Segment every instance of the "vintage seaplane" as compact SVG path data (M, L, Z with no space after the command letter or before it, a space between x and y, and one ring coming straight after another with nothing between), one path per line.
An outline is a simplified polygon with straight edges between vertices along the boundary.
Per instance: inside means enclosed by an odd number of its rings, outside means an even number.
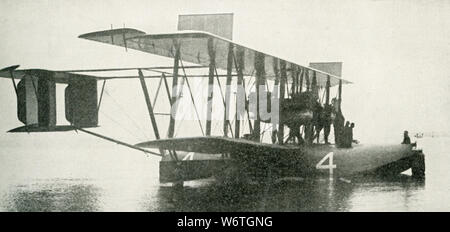
M342 85L351 83L341 78L341 63L315 63L305 66L246 47L231 40L233 14L213 14L209 15L180 15L179 20L179 32L166 34L148 34L139 30L127 28L106 30L83 34L79 38L110 44L174 59L174 65L136 68L56 71L39 69L17 69L18 65L2 69L0 76L11 79L17 96L18 118L25 125L8 132L37 132L80 131L150 154L161 156L160 167L160 183L181 183L185 181L213 177L229 177L233 180L271 178L322 176L339 177L350 177L356 175L397 175L411 168L413 177L424 177L425 164L422 152L414 148L414 144L374 145L355 144L345 147L339 145L343 124L341 107L342 95ZM98 115L105 82L118 79L139 79L144 95L155 139L134 145L93 132L98 125ZM202 132L201 136L174 138L174 132L176 122L177 102L181 96L181 90L187 87L191 90L189 83L191 77L203 77L208 79L206 117L204 124L198 120ZM167 133L167 137L162 139L153 105L145 80L159 80L158 93L161 85L165 86L171 110ZM212 99L221 95L224 109L223 135L212 135L211 116L213 110ZM65 89L65 116L70 125L56 125L56 84L68 85ZM100 76L85 73L106 72L120 70L136 70L137 76ZM271 142L263 142L261 129L263 124L271 125ZM213 92L213 84L219 85L225 77L226 94ZM330 103L330 88L338 86L337 96ZM186 70L209 70L204 74L187 75ZM244 101L235 100L235 105L230 104L231 90ZM329 143L330 126L334 128L334 144ZM245 83L253 78L254 82L253 91ZM322 128L325 139L325 143L318 143ZM262 109L271 113L272 118L263 116ZM98 92L97 81L103 81L103 88ZM195 108L195 98L190 91L190 98ZM242 127L245 121L248 126L246 135ZM157 75L144 75L144 71L157 73ZM234 115L229 116L231 107L236 109ZM183 65L183 61L194 65Z

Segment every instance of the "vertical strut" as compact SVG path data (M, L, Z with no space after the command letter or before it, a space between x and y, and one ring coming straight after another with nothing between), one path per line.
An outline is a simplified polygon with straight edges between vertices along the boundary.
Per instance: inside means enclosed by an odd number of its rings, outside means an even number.
M318 88L317 84L316 71L313 71L312 86L311 88L313 93L317 98L318 96Z
M306 91L309 92L311 90L310 87L309 71L307 68L305 71L306 85Z
M297 67L297 70L295 78L296 78L297 84L296 89L296 93L299 93L300 91L300 86L301 84L299 79L300 77L301 72L301 68L299 67Z
M302 92L303 84L304 77L305 73L305 69L301 68L300 80L299 89L299 93L300 93Z
M169 124L168 137L172 138L174 134L175 124L176 108L174 110L173 107L176 107L176 102L178 97L177 95L178 75L179 64L180 54L180 46L178 43L178 41L174 40L175 51L174 62L173 73L172 86L171 107L171 115Z
M246 111L247 118L250 134L252 134L254 130L253 129L252 123L250 119L250 116L248 108ZM242 85L244 92L244 96L243 96L246 103L248 99L247 97L246 90L245 80L244 82L243 80ZM250 77L251 78L253 74L253 71ZM249 92L251 88L250 86L249 90ZM254 82L253 84L255 84ZM250 83L250 80L249 81Z
M254 137L255 141L260 141L260 129L261 125L260 110L260 90L262 85L262 89L265 89L265 55L261 53L257 52L255 52L255 64L256 76L255 74L256 80L256 95L257 100L256 104L257 104L256 110L257 110L256 114L256 118L254 126Z
M273 97L280 99L279 86L280 79L278 63L278 59L274 57L273 60L273 65L275 78L274 85L272 92L274 95ZM272 124L272 143L275 143L277 139L277 135L279 128L280 128L284 125L281 123L282 119L282 114L280 114L280 109L278 112L278 125L275 124ZM279 105L280 104L278 108L281 109L281 104L279 101ZM271 105L271 111L272 111L274 106Z
M280 112L282 112L283 108L282 108L285 96L285 85L287 77L286 68L286 61L282 60L280 60L280 94L279 101L280 107ZM278 132L278 142L279 144L283 144L284 136L284 126L283 121L282 114L280 114L280 122Z
M293 66L295 65L291 63L291 79L292 77L291 91L292 97L296 92L297 85L296 72L296 66Z
M227 64L227 75L226 84L225 101L224 118L224 122L223 126L224 136L228 137L228 127L230 124L230 128L231 126L229 120L230 99L231 91L232 72L233 60L233 54L234 54L233 50L234 46L231 42L229 45L228 51Z
M326 103L324 104L329 105L330 95L330 77L331 76L327 75L326 90Z
M213 39L209 38L207 43L207 47L210 60L209 69L208 90L207 114L206 129L206 136L212 135L211 134L211 124L212 110L213 90L214 78L215 58L215 54L213 48Z
M236 96L236 111L235 118L236 116L235 123L235 138L239 138L240 136L240 114L238 105L240 100L242 99L238 99L239 95L238 94L239 90L243 88L243 78L244 60L245 50L238 46L237 51L237 60L234 61L238 77L237 82L237 91L238 91ZM245 95L245 88L244 90L244 97Z

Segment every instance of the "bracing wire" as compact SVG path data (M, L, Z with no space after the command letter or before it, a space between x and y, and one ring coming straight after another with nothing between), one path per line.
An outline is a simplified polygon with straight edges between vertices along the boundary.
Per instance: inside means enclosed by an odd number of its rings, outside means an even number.
M158 85L157 90L155 94L155 96L152 106L154 109L157 102L157 99L159 95L160 90L163 78L161 77Z
M219 86L220 92L222 99L224 107L224 112L226 112L226 104L224 95L222 89L221 83L219 77L218 72L216 67L214 67L216 76L216 80L217 80ZM229 128L232 135L233 135L233 130L231 125L229 121L228 120L228 125L227 125Z
M126 129L128 128L122 126L122 124L121 124L117 121L113 119L113 118L102 111L100 111L101 114L110 120L124 130L130 135L136 139L142 139L138 135L132 132L130 131L132 130Z
M203 135L205 135L203 128L198 112L195 102L192 92L192 90L186 74L186 72L182 61L180 58L180 62L184 75L185 80L186 78L186 83L188 87L190 94L192 103L194 107L194 110L196 114L197 120L199 124L202 134Z
M132 117L128 114L126 110L124 110L122 106L111 96L105 86L105 92L116 105L119 109L119 110L123 112L126 117L132 122L133 126L141 132L145 139L149 140L149 137L142 131L144 131L142 127L140 127ZM106 115L103 111L102 113L105 115Z

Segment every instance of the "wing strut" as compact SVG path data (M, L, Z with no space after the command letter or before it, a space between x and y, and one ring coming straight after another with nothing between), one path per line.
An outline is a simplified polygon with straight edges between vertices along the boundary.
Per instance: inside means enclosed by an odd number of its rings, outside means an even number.
M280 85L279 96L280 100L279 101L280 106L284 104L283 103L285 98L285 92L286 88L285 83L287 82L286 63L284 60L280 60L280 78L279 87ZM281 113L280 116L280 120L277 137L278 137L278 142L281 146L283 144L284 140L284 130L283 117Z
M256 72L255 79L256 77L255 83L256 81L256 94L257 104L256 108L257 110L256 115L256 119L254 122L254 130L252 134L254 135L256 141L260 141L261 120L260 115L260 88L265 85L265 55L261 53L255 53L254 64L254 65Z
M103 96L105 86L106 82L106 79L103 81L102 88L99 101L97 108L97 115L99 112Z
M139 69L138 68L138 73L140 77L140 81L144 95L146 102L148 110L149 115L151 120L152 126L154 133L156 139L158 140L161 138L160 137L156 121L153 110L153 108L149 95L146 83L141 70ZM164 155L164 150L160 149L160 154Z
M280 81L279 66L279 62L278 58L273 58L273 67L274 71L275 79L273 90L272 92L274 96L279 98L281 101L281 97L279 97L279 85ZM279 121L278 125L274 124L272 124L272 143L276 143L278 137L277 136L278 130L283 126L281 116L281 114L279 114ZM278 104L281 105L281 103Z
M230 127L231 135L231 137L234 137L233 134L231 125L229 119L230 102L231 94L231 88L230 90L232 79L233 60L234 52L234 46L231 42L228 47L227 64L227 71L225 99L226 105L225 104L224 115L224 121L223 128L224 134L227 138L228 136L228 126Z
M236 55L232 52L235 68L236 69L238 78L237 79L237 91L239 91L239 87L242 86L244 89L244 96L246 101L245 91L245 87L243 79L243 73L244 63L245 59L244 58L245 52L246 51L239 47L237 49L237 53ZM235 138L240 138L240 116L238 113L238 104L239 100L237 98L236 103L235 124ZM237 95L238 97L238 92L237 93L236 97ZM237 58L236 57L237 54Z
M16 70L19 66L20 65L15 65L13 66L7 67L0 70L0 72L5 71L9 71L11 79L12 79L12 81L16 95L16 97L18 93L17 90L17 86L14 79L14 73L13 75L15 68Z
M174 105L178 99L177 92L178 78L178 74L180 55L180 46L178 42L174 41L175 51L174 61L173 72L172 86L171 103L171 115L169 125L168 134L168 138L173 138L175 128L175 124L176 108L174 109L173 103Z
M148 92L147 86L143 77L143 74L141 70L139 68L138 72L140 79L141 86L143 91L147 106L149 115L151 120L152 125L154 132L155 137L157 140L160 139L159 131L158 130L156 120L154 116L153 109Z
M211 131L212 109L213 94L214 74L214 70L216 65L215 60L215 54L213 40L212 38L209 38L207 42L207 46L209 57L209 70L208 87L207 112L206 131L206 135L209 136L211 135Z

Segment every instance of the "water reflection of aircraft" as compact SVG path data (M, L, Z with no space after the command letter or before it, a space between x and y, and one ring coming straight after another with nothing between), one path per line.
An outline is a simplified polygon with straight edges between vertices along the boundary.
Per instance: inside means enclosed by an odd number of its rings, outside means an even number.
M359 144L349 148L343 148L330 144L313 143L320 136L322 112L328 112L327 116L330 120L339 113L342 99L342 85L351 83L340 77L341 63L317 63L305 66L246 47L231 40L232 13L212 15L190 15L180 16L179 29L190 30L166 34L147 34L143 31L127 28L93 32L78 36L85 39L120 46L174 59L174 66L155 66L151 67L56 71L39 69L18 69L14 66L1 70L0 76L11 79L17 96L18 108L18 118L24 125L9 132L48 132L77 130L151 154L161 156L160 169L160 182L179 182L213 176L229 176L257 178L292 176L314 176L318 175L345 176L370 173L396 175L412 167L414 175L424 176L424 161L422 152L413 150L413 145L390 145L368 146ZM119 79L140 79L155 139L134 145L105 136L86 129L98 127L98 116L105 83ZM202 134L196 137L175 138L177 103L187 86ZM189 80L202 77L208 79L207 116L204 122L199 116ZM154 111L155 99L151 99L145 80L159 80L157 92L164 86L171 108L170 113L158 113ZM224 110L223 123L223 134L213 136L211 116L213 109L213 97L222 97L223 105L214 107L236 108L234 117L230 120L229 110ZM65 89L65 116L70 125L56 125L56 84L68 85ZM90 74L98 72L111 72L135 69L137 76L103 76ZM169 125L166 138L162 139L157 117L169 116ZM279 112L277 123L262 117L263 108L269 112ZM235 106L230 105L232 92L228 87L233 85L237 88L236 98L243 99L244 105L237 100ZM263 142L264 128L271 128L272 144ZM336 101L330 102L330 88L338 86ZM204 70L207 74L187 74L187 70ZM293 143L286 143L287 130L293 137ZM221 86L220 94L213 91L214 84ZM98 80L103 82L99 97L97 87ZM221 84L224 78L227 87L223 95ZM255 87L246 86L245 82L253 79ZM144 75L144 72L152 72L158 75ZM183 61L196 64L184 66ZM249 128L242 128L245 122Z
M211 184L197 187L173 188L161 187L158 191L156 206L158 204L158 211L256 211L344 211L348 210L348 199L351 195L354 186L350 184L343 184L336 181L328 181L325 179L312 178L296 181L286 181L273 184L235 184L231 185ZM152 209L154 203L148 205Z
M410 196L406 193L413 191L419 191L424 188L424 181L419 181L411 176L403 175L391 176L359 175L352 178L351 182L346 182L340 179L330 181L326 178L283 178L279 181L256 182L227 185L212 183L208 181L193 181L183 188L159 187L156 197L146 200L143 207L151 211L267 211L345 211L360 210L359 207L372 205L367 203L373 194L391 190L405 193L401 199L407 203L394 207L406 207ZM389 207L382 210L389 211Z

